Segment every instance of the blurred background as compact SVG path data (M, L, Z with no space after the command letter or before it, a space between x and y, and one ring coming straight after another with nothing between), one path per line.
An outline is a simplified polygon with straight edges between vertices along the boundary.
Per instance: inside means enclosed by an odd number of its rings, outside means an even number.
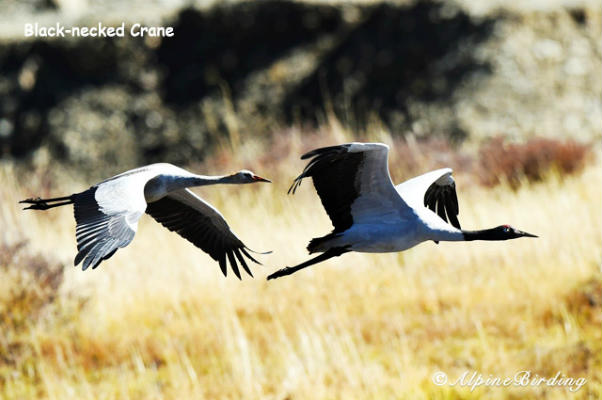
M602 6L599 1L559 0L511 4L495 0L421 1L200 1L0 0L0 350L0 394L8 399L161 398L412 398L600 398L602 379L601 190L602 84ZM284 195L292 180L305 166L298 158L305 150L350 141L379 141L390 145L391 174L395 183L441 166L454 167L460 203L460 222L469 229L509 223L541 238L503 243L424 244L403 253L378 255L350 254L269 284L263 278L275 269L306 260L306 242L332 228L309 181L294 197ZM94 183L133 167L167 161L203 174L226 174L246 167L274 181L273 185L208 188L196 191L221 210L233 229L252 249L275 251L255 267L255 279L223 278L215 262L197 248L144 217L134 242L95 270L83 272L71 266L76 250L72 209L55 209L46 213L22 212L16 202L30 196L53 197L82 191ZM525 370L548 378L557 373L588 380L576 393L562 387L469 388L433 385L431 375L442 370L452 379L467 371L503 377ZM173 38L24 38L24 23L46 24L174 26Z

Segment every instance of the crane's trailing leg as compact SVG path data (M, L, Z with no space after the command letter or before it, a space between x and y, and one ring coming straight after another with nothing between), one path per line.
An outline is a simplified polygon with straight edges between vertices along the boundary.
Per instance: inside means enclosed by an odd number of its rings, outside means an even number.
M340 255L350 251L347 245L346 247L340 247L332 248L321 254L305 262L293 267L286 267L275 272L267 277L267 280L275 279L284 276L289 275L299 270L310 266L315 264Z
M64 196L66 197L61 197L45 199L37 198L32 198L20 201L18 203L25 204L31 204L30 206L23 208L26 209L45 210L56 207L71 204L73 204L73 196Z

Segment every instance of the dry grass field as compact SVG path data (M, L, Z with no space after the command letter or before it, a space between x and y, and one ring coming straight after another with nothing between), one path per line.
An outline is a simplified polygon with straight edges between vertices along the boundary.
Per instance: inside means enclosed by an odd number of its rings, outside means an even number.
M508 223L541 237L503 242L425 243L402 253L371 255L350 253L285 278L267 282L264 277L278 268L305 260L308 239L330 232L330 225L310 182L305 182L295 196L286 196L288 185L305 164L297 158L303 151L316 146L350 140L350 135L335 129L320 139L293 133L269 149L258 142L244 142L233 152L229 143L214 158L210 173L248 168L275 181L271 184L234 187L209 187L197 191L221 210L235 232L254 250L274 252L260 257L264 265L254 267L255 279L223 278L216 263L194 246L144 216L134 241L96 269L84 272L71 266L76 251L71 207L44 212L22 212L16 201L32 195L59 195L85 189L88 184L65 174L60 181L38 173L18 173L8 165L0 166L0 237L2 245L0 261L0 398L11 399L493 399L543 398L548 399L592 399L601 397L601 314L602 170L600 160L591 161L580 173L564 176L550 171L543 181L519 185L516 191L504 184L488 188L478 185L474 174L457 170L461 225L469 229ZM439 370L447 374L451 382L467 371L481 373L485 377L510 377L522 370L543 377L563 376L588 380L578 391L556 386L468 387L433 384L431 377ZM409 174L393 146L391 174L396 182ZM446 158L418 160L417 170L445 165ZM391 142L384 134L371 139ZM234 159L228 154L248 154Z

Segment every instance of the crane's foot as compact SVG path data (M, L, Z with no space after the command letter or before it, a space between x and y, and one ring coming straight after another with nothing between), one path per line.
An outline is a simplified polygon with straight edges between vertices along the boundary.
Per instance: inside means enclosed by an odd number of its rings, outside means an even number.
M267 280L271 280L274 279L291 274L298 270L297 268L287 266L287 267L281 269L272 274L270 274L267 278Z
M24 208L24 210L30 209L39 210L45 210L56 207L73 203L72 196L63 197L48 199L42 199L39 197L35 198L31 198L19 201L20 204L30 204L30 206Z

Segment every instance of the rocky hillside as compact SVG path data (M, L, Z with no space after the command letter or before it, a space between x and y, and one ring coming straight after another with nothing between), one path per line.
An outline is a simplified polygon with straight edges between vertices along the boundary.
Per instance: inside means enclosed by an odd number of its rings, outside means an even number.
M598 5L557 6L540 10L507 10L496 8L477 14L463 6L445 2L420 1L399 3L331 3L264 0L182 8L166 13L161 24L175 27L174 38L125 38L35 39L6 34L0 45L0 157L6 160L34 160L42 153L55 160L103 172L99 166L124 167L159 161L184 163L204 158L219 139L228 136L239 139L248 135L269 137L290 124L311 128L334 116L355 131L385 128L396 135L442 136L457 140L476 140L501 134L520 139L535 136L572 137L586 142L602 135L602 64L601 59L602 7ZM32 13L56 12L68 2L31 2ZM24 6L20 3L3 1L9 10Z

